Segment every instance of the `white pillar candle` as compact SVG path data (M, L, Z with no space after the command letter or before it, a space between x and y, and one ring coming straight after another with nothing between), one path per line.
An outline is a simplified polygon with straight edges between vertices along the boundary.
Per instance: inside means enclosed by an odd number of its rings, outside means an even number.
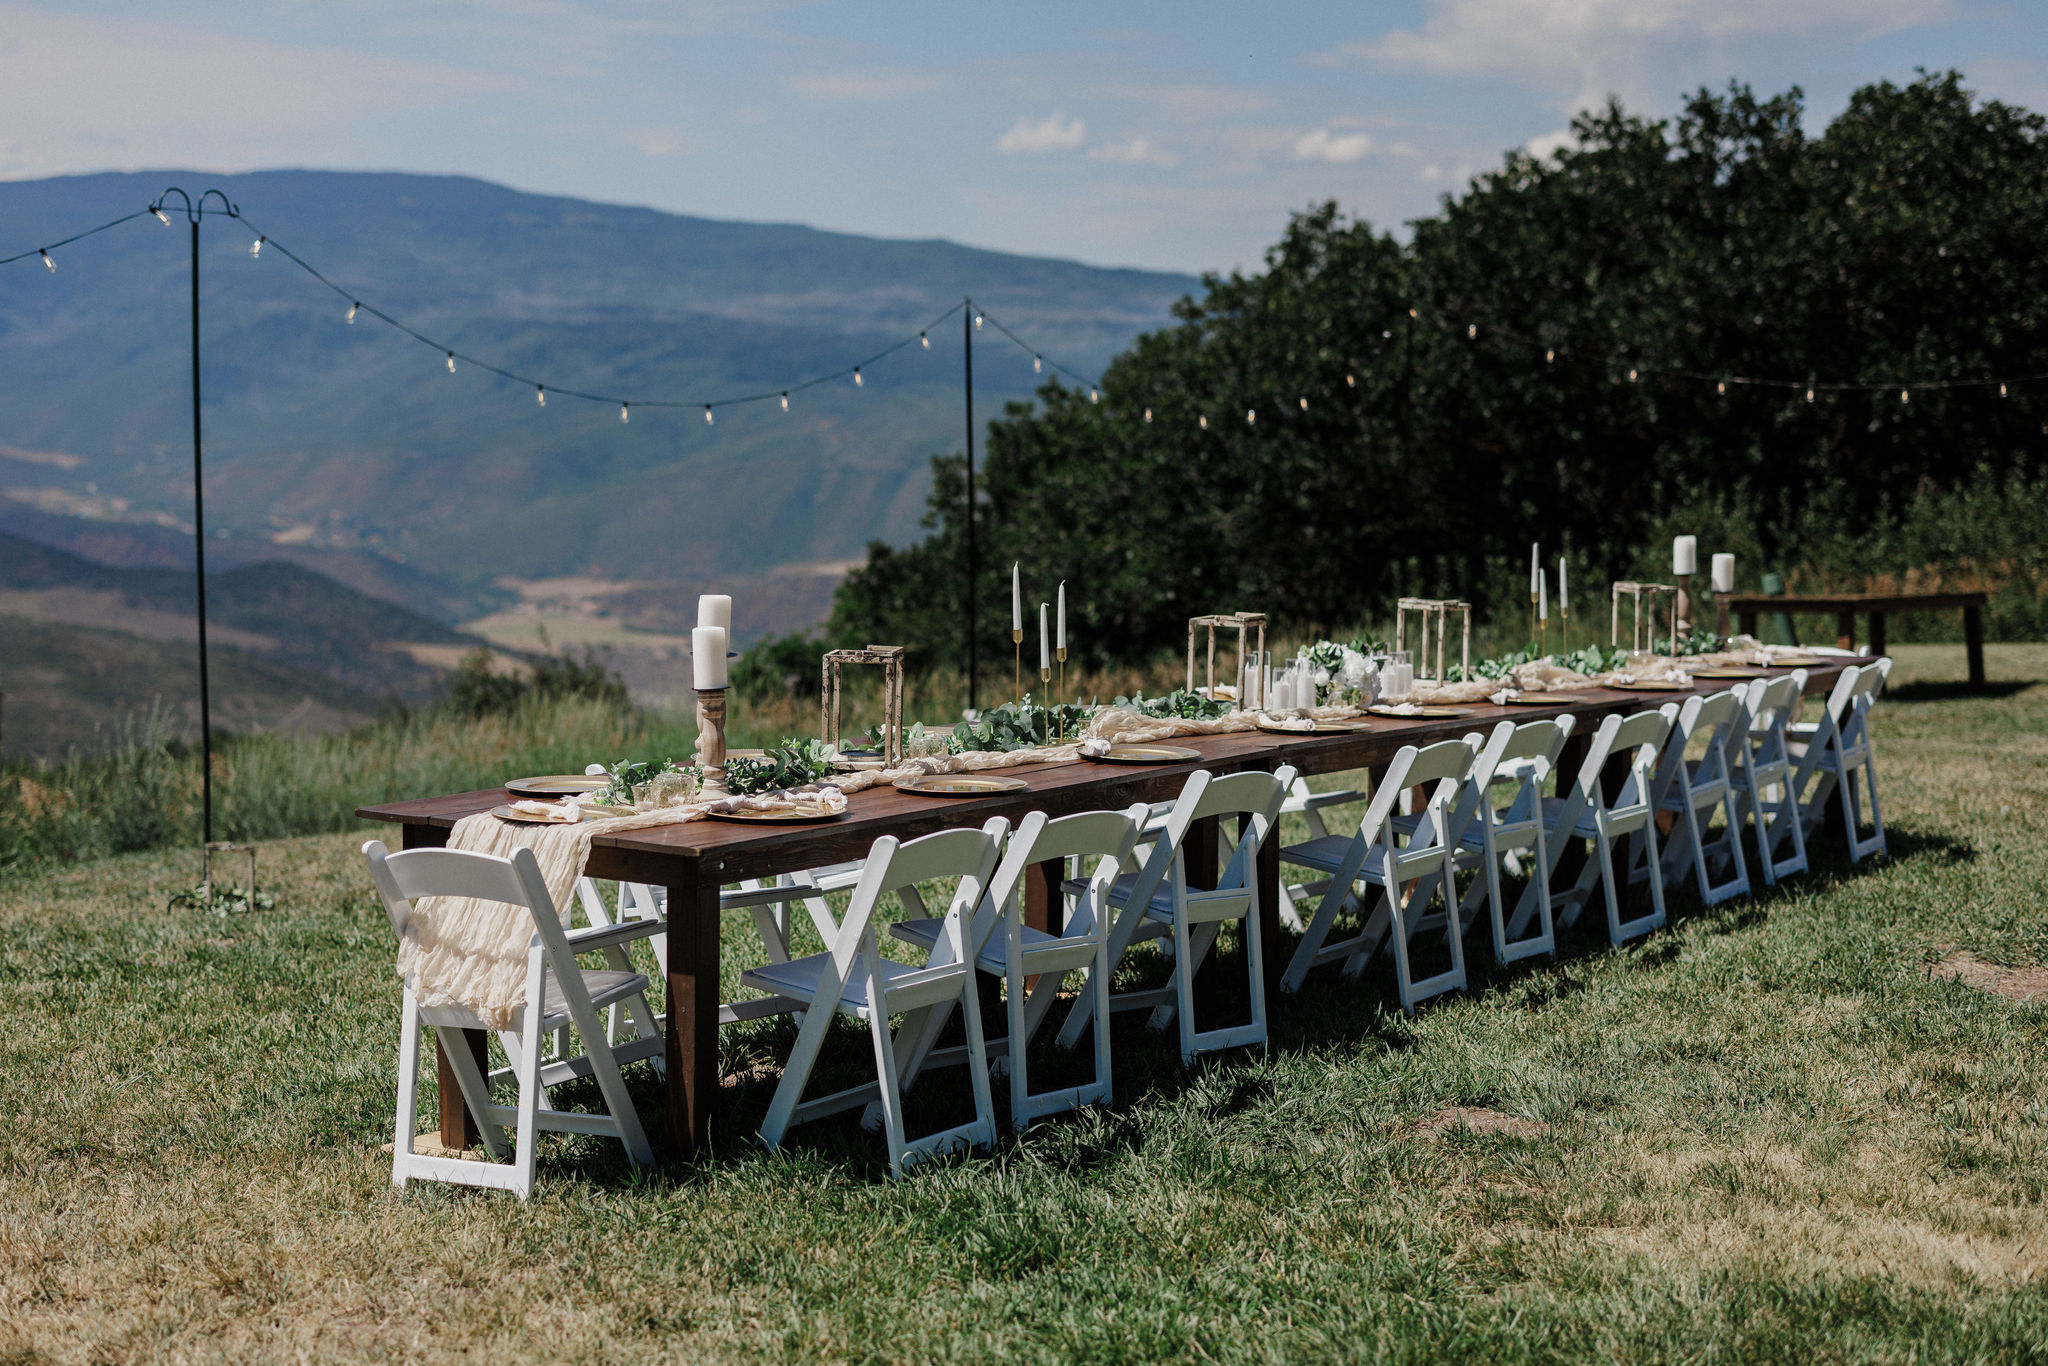
M1066 628L1066 608L1064 586L1064 581L1060 582L1057 597L1057 615L1055 647L1062 650L1067 649Z
M700 626L692 631L693 678L695 690L702 691L722 689L727 686L727 634L725 628L713 626Z
M696 625L700 627L715 627L726 631L730 637L732 597L725 595L708 595L700 595Z
M1696 557L1697 537L1690 535L1675 537L1673 544L1673 575L1690 575L1696 573Z
M1732 553L1718 553L1712 556L1712 588L1715 593L1730 593L1734 592L1735 558Z
M1547 622L1548 614L1547 573L1539 569L1538 581L1539 620Z
M1539 553L1539 544L1532 541L1530 565L1530 592L1532 597L1538 593Z
M1559 596L1560 614L1568 616L1567 558L1561 555L1558 562L1559 576Z
M1040 602L1040 666L1041 672L1050 668L1049 642L1047 622L1047 604Z
M1021 602L1021 590L1020 563L1013 563L1013 632L1021 633L1023 626Z

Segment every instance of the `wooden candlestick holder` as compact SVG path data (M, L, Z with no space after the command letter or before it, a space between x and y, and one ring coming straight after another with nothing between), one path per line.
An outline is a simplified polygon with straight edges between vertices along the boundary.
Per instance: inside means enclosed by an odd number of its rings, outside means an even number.
M697 733L695 755L697 765L705 771L707 778L716 771L721 781L727 756L726 737L726 710L727 688L695 690Z

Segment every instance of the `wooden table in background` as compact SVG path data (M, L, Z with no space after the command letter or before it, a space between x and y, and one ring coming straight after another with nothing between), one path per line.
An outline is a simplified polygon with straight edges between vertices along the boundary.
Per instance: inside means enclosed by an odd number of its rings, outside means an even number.
M1785 595L1732 595L1722 600L1739 617L1741 630L1755 636L1760 613L1833 613L1837 620L1837 647L1855 649L1855 615L1860 612L1869 615L1869 655L1882 656L1886 651L1885 620L1887 613L1962 609L1969 679L1971 686L1982 687L1985 683L1982 613L1988 599L1985 592L1911 594L1875 593Z
M719 890L742 879L772 877L864 857L875 839L885 834L907 839L1005 816L1014 824L1033 809L1056 816L1173 799L1197 768L1220 775L1292 764L1304 774L1367 770L1377 778L1400 748L1489 730L1501 719L1525 720L1574 713L1576 734L1559 771L1575 775L1584 753L1583 738L1607 714L1639 711L1684 695L1595 689L1567 708L1470 706L1459 719L1414 722L1374 718L1365 732L1290 738L1257 731L1174 740L1201 755L1193 761L1140 767L1078 762L1003 770L1028 784L1025 791L968 799L919 798L883 786L852 794L846 817L828 824L767 827L709 820L597 836L585 872L591 877L662 885L668 889L667 1065L670 1129L678 1152L692 1154L708 1139L718 1081L717 1051L720 992ZM359 818L400 824L404 848L444 846L455 821L505 801L503 788L363 807ZM1270 839L1260 853L1261 923L1271 984L1286 965L1279 953L1279 842ZM472 1124L444 1061L439 1074L443 1144L461 1149L476 1142ZM1193 833L1189 876L1198 885L1213 885L1219 840L1213 820ZM1027 881L1027 912L1036 926L1049 929L1057 878L1043 870ZM1839 663L1809 671L1808 692L1831 687ZM469 1047L481 1054L486 1036L470 1031ZM1700 692L1719 691L1727 682L1701 682Z

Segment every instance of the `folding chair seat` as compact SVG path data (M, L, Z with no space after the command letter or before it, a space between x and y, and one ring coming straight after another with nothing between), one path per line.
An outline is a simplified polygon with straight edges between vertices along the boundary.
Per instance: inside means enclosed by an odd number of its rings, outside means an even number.
M1008 823L996 817L979 830L947 830L905 843L885 835L872 846L844 917L831 927L826 952L746 970L743 983L796 1002L805 1016L759 1135L770 1150L777 1149L791 1124L878 1102L893 1174L900 1175L907 1162L966 1143L988 1147L995 1137L986 1048L967 941L975 911L986 891ZM971 1121L912 1141L905 1138L897 1039L889 1028L891 1016L905 1015L904 1031L917 1029L930 1009L958 1004L963 1009L974 1111ZM944 919L946 958L917 968L882 957L874 915L882 896L915 891L916 884L944 878L959 879ZM878 1080L805 1102L802 1096L833 1018L841 1014L868 1024Z
M625 1063L662 1054L663 1037L646 999L647 978L624 968L623 945L650 933L643 925L617 925L567 932L530 850L520 849L510 858L447 849L421 849L391 854L380 841L369 841L360 851L396 934L403 941L420 897L471 898L527 908L533 923L523 1005L510 1028L500 1031L511 1065L486 1077L466 1045L443 1049L491 1162L425 1156L414 1151L420 1028L485 1030L476 1013L457 1005L423 1007L408 983L403 1002L392 1181L399 1189L415 1177L512 1190L523 1200L532 1190L536 1135L542 1129L603 1135L619 1139L634 1165L650 1165L653 1155L619 1069ZM583 1076L594 1077L608 1114L558 1111L548 1103L546 1088ZM640 1038L615 1049L598 1012L615 1004L627 1005L643 1028ZM542 1065L542 1037L572 1027L585 1052ZM518 1089L515 1106L492 1103L491 1083L510 1077ZM614 967L602 970L583 969L576 955L603 950ZM506 1126L517 1128L516 1152L505 1162Z
M1809 867L1788 739L1788 727L1808 676L1803 669L1771 679L1759 679L1747 686L1745 708L1750 720L1746 730L1730 734L1731 755L1738 779L1737 810L1749 816L1758 849L1760 870L1766 885L1775 885L1780 878L1806 871ZM1789 842L1791 851L1781 859L1778 854L1780 846Z
M1249 772L1216 779L1204 769L1192 774L1139 871L1119 876L1106 893L1114 913L1107 953L1112 970L1134 940L1152 935L1171 939L1173 966L1167 986L1155 990L1111 994L1111 1010L1151 1008L1153 1029L1178 1020L1182 1061L1189 1065L1198 1052L1266 1042L1267 1020L1258 898L1257 851L1269 835L1296 771L1289 765L1272 774ZM1251 1018L1247 1024L1204 1031L1195 1026L1192 980L1224 924L1241 921L1248 963ZM1208 889L1191 888L1186 873L1185 842L1195 821L1237 816L1243 827L1215 887ZM1073 1048L1086 1021L1076 1013L1064 1023L1059 1038L1062 1047ZM1082 895L1087 884L1069 880L1062 889L1069 895Z
M1661 864L1643 863L1632 866L1631 882L1650 876L1662 877L1668 889L1682 884L1689 870L1696 878L1702 902L1710 906L1751 891L1729 766L1728 745L1730 727L1746 734L1745 690L1732 689L1702 697L1695 695L1682 703L1652 786L1658 809L1677 815ZM1723 810L1728 830L1721 840L1710 845L1704 837L1717 806ZM1710 873L1709 859L1722 855L1733 870L1725 881L1715 883ZM1687 748L1696 741L1705 747L1701 759L1687 759Z
M1300 814L1308 827L1310 840L1330 836L1325 813L1333 807L1366 802L1365 792L1347 788L1320 792L1311 791L1306 777L1297 775L1281 808L1281 817ZM1304 927L1299 912L1300 902L1310 894L1305 884L1289 884L1283 880L1281 888L1280 920L1291 930L1298 932Z
M1500 874L1510 855L1526 851L1535 870L1553 866L1547 851L1549 817L1544 808L1543 789L1575 721L1570 715L1522 723L1500 722L1474 759L1450 826L1462 851L1477 855L1485 867L1484 881L1474 879L1459 906L1468 925L1482 896L1489 902L1495 959L1503 965L1555 950L1553 913L1547 877L1532 876L1539 928L1526 934L1526 921L1511 925ZM1514 788L1505 807L1494 802L1493 790L1510 784Z
M980 972L1004 979L1008 1033L989 1050L1005 1057L1013 1126L1021 1131L1031 1119L1111 1099L1110 1002L1110 889L1120 873L1132 866L1137 841L1150 815L1142 802L1123 811L1086 812L1049 821L1043 812L1029 813L1016 830L970 928L968 947ZM1095 1079L1091 1084L1037 1093L1030 1091L1027 1052L1069 972L1084 971L1087 984L1071 1006L1070 1019L1093 1030ZM1021 886L1030 869L1039 864L1078 862L1087 873L1052 932L1023 924ZM949 953L942 920L924 918L892 925L891 935L942 958ZM918 1045L909 1058L898 1057L907 1084L938 1059L932 1047L950 1012L942 1008L931 1012Z
M1633 918L1622 917L1627 881L1617 881L1617 871L1632 867L1638 845L1646 867L1660 866L1652 793L1659 759L1681 708L1671 702L1658 709L1624 717L1609 715L1596 730L1577 774L1568 785L1560 783L1560 794L1542 800L1547 829L1542 878L1533 878L1519 900L1508 929L1518 935L1539 912L1542 890L1547 890L1567 847L1578 840L1592 841L1592 854L1572 888L1554 895L1559 923L1572 927L1589 902L1596 883L1604 892L1611 943L1618 945L1662 926L1667 921L1662 877L1647 878L1652 911ZM1625 761L1629 773L1610 799L1604 776L1611 758ZM1634 841L1617 864L1614 848L1624 837Z
M1822 822L1830 799L1839 795L1845 838L1852 861L1887 851L1879 799L1875 755L1867 717L1891 669L1889 656L1866 666L1848 666L1840 676L1817 722L1789 726L1787 747L1793 761L1792 784L1800 796L1801 824L1809 843ZM1860 837L1863 801L1867 794L1873 833L1868 839Z
M1312 968L1342 959L1345 979L1355 979L1385 941L1392 938L1400 999L1409 1014L1422 999L1467 985L1456 884L1457 835L1452 815L1479 747L1479 737L1472 735L1419 749L1408 745L1397 752L1379 783L1354 835L1329 836L1281 849L1280 860L1323 873L1318 903L1281 983L1283 992L1296 993ZM1417 981L1410 966L1412 937L1441 922L1452 966L1431 977ZM1405 789L1426 786L1430 789L1421 811L1404 820L1395 809ZM1354 936L1332 944L1328 939L1340 916L1356 913L1361 926ZM1428 900L1441 888L1445 909L1440 917L1427 914ZM1362 880L1373 886L1371 905L1360 899L1357 888Z

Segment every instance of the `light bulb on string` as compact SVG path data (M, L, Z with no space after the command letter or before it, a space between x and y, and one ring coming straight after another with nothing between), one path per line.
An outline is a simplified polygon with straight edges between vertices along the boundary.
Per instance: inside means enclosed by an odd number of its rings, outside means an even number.
M1198 423L1201 430L1208 430L1208 425L1206 415L1202 415L1198 417Z
M1628 380L1632 383L1636 382L1638 378L1638 372L1636 368L1631 367L1628 373Z
M1418 310L1412 307L1407 310L1408 316L1412 320L1418 317Z
M1725 397L1726 391L1726 385L1725 381L1717 381L1717 393Z
M1999 387L1999 395L2002 399L2008 396L2008 387L2005 383L2001 383Z
M921 331L919 337L922 348L926 350L930 350L930 343L927 334Z
M456 369L456 362L454 353L451 350L446 353L446 367L449 373L454 373Z
M789 412L789 397L786 391L780 395L780 405L783 412Z
M1042 373L1042 358L1034 354L1033 361L1033 366L1034 374Z
M1476 325L1468 324L1468 339L1476 339L1477 331Z
M1254 409L1247 409L1246 416L1246 421L1248 426L1255 425L1256 421L1256 413Z
M853 381L856 387L864 387L864 380L860 369L856 367L853 372Z
M544 386L536 385L537 405L541 407L546 407L546 399Z
M984 315L977 311L974 316L974 326L976 330L981 330L984 319Z
M1149 406L1143 409L1143 421L1148 424L1152 421L1152 410Z
M704 417L707 426L714 425L714 413L711 405L707 404L704 409Z
M1091 404L1099 404L1100 399L1099 388L1092 387L1090 391L1090 398Z
M623 425L629 423L629 405L622 403L620 414L620 420Z
M150 211L163 225L170 226L170 219L165 215L160 206L152 206Z
M1348 388L1356 388L1356 382L1355 375L1347 373L1345 377L1345 381Z
M1901 388L1899 395L1900 401L1903 405L1910 402L1908 390Z
M1555 357L1555 352L1554 348L1546 349L1546 363L1554 363Z
M1813 388L1809 387L1805 393L1805 399L1808 404L1812 404L1815 400L1815 392Z
M1300 408L1304 412L1308 410L1308 401L1304 395L1303 397L1298 398L1298 404Z
M39 254L41 258L42 262L50 273L55 273L56 267L54 262L47 250L39 249Z
M352 302L345 319L347 324L352 325L355 321L360 306L359 302Z
M262 246L267 239L263 236L259 235L252 245L250 251L252 259L260 258L260 251Z

